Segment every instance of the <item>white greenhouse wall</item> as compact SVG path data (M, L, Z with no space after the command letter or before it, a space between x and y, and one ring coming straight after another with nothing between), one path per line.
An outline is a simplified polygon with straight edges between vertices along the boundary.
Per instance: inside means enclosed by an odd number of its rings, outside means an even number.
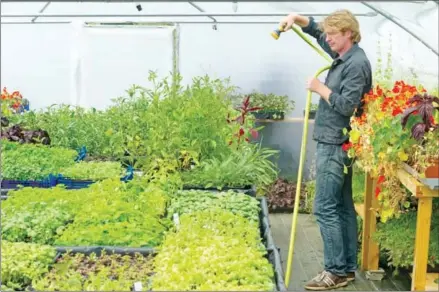
M243 93L250 93L253 89L265 93L271 93L288 96L296 102L296 109L288 116L297 117L302 117L307 93L305 89L307 77L312 76L318 69L326 64L324 59L310 48L305 42L292 32L281 36L276 42L269 33L273 30L273 25L268 24L238 25L225 24L219 26L218 30L213 30L209 25L186 25L181 27L180 56L180 70L183 76L188 79L194 76L206 74L222 78L231 77L233 84L237 85ZM314 101L319 100L316 95Z
M32 108L39 108L48 106L54 103L71 103L70 90L71 82L70 77L72 70L70 62L71 54L73 31L70 26L60 25L56 26L34 25L1 25L1 87L7 87L9 91L19 90L24 96L30 100Z
M149 70L157 70L165 74L172 71L172 63L173 41L171 29L131 28L101 28L87 27L79 29L74 25L2 25L1 32L1 87L5 86L10 90L20 90L25 98L29 98L31 109L37 109L46 107L56 103L63 103L88 107L102 108L110 104L112 99L125 95L125 91L133 84L148 85L147 79Z

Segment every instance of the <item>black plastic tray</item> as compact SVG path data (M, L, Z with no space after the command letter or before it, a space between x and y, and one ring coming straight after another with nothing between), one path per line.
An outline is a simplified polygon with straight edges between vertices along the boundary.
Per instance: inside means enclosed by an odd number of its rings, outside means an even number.
M261 210L259 215L260 219L260 230L262 239L267 250L268 255L268 259L274 268L275 276L276 287L276 291L288 291L284 281L284 273L282 267L282 263L278 247L275 244L272 234L270 226L268 209L267 202L265 197L259 198Z
M213 192L235 191L237 192L244 193L250 196L255 197L256 195L256 189L254 186L236 187L223 187L220 191L218 188L214 187L207 188L200 186L195 186L185 185L187 186L183 186L183 190L197 190Z
M139 253L143 255L152 255L156 254L156 249L147 247L143 248L132 248L126 247L104 246L55 246L56 251L57 253L57 257L69 251L72 253L81 253L87 255L94 253L99 257L104 249L108 253L114 254L127 255L134 255L135 253Z

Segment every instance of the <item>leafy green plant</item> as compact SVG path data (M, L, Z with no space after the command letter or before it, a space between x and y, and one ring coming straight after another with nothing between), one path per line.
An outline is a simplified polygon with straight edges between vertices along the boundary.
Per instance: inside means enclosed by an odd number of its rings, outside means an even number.
M209 187L216 187L221 190L224 187L242 187L252 185L257 185L262 187L267 186L276 178L278 173L276 165L269 159L276 155L279 151L266 148L260 148L256 145L249 145L239 151L235 151L227 155L222 155L219 157L205 160L198 166L189 171L182 173L182 179L185 185Z
M2 166L2 175L5 179L28 180L38 180L47 178L49 174L58 174L62 168L73 165L77 152L73 150L55 147L49 147L45 145L37 144L22 144L6 141L2 141L2 158L1 162Z
M414 256L414 247L416 231L416 211L409 211L397 217L390 219L385 223L380 223L378 224L376 233L374 233L374 239L379 245L382 252L386 255L389 265L396 268L395 272L402 268L410 268L413 266ZM439 264L439 240L437 236L430 236L428 265L432 267ZM434 206L432 218L430 234L439 234L439 222L438 201L434 202Z
M168 213L168 216L172 217L174 213L181 215L206 210L212 208L220 208L241 216L253 222L258 222L260 209L258 200L245 194L232 191L215 193L207 191L193 190L189 190L187 191L182 191L178 192L173 196L167 209Z
M51 138L52 145L73 149L78 149L84 145L87 149L89 155L95 159L110 158L120 160L129 155L132 164L135 157L145 155L145 141L147 140L146 131L148 124L146 117L146 111L151 100L148 90L138 85L134 85L126 91L126 95L114 99L112 104L108 109L99 111L93 108L89 109L64 104L54 105L39 111L30 111L12 118L12 122L25 125L32 129L41 128L46 130Z
M265 249L262 245L257 222L253 223L240 216L218 208L181 215L178 232L168 234L158 254L154 260L154 268L155 274L152 279L152 290L176 290L183 291L187 290L194 291L207 290L236 291L240 290L247 291L268 291L274 289L274 272L272 267L265 257Z
M138 187L121 182L119 178L102 180L87 188L76 190L67 190L60 186L49 189L40 189L24 188L13 192L5 203L7 210L18 210L16 217L20 218L28 213L35 213L32 206L47 206L47 210L58 209L61 213L55 213L61 217L42 219L34 218L32 222L23 227L39 227L34 230L24 230L18 235L25 236L37 233L39 237L47 239L48 234L57 233L49 239L56 245L97 245L130 246L136 247L145 246L154 246L160 243L170 223L166 218L160 218L165 214L167 198L163 191L159 191L154 186L141 188L137 181ZM19 221L10 221L9 229L12 235L18 236L16 230L22 228ZM66 215L70 213L73 223L55 228ZM40 209L41 215L45 213Z
M273 112L286 113L289 111L294 110L295 106L295 100L289 100L287 95L277 95L272 93L266 94L254 91L247 95L251 98L251 106L260 108L257 112Z
M75 218L75 221L66 228L63 233L54 243L59 246L83 246L96 245L113 246L136 247L154 247L161 243L163 237L168 225L162 223L164 222L156 217L147 214L143 214L144 210L132 210L131 204L123 204L119 201L113 202L118 205L106 206L99 207L95 205L96 210L90 219L86 218L89 214L85 213L78 214ZM90 211L89 209L84 211Z
M363 203L364 201L365 181L365 177L366 175L364 171L355 164L354 163L353 168L352 189L354 202L357 203Z
M104 162L94 161L84 162L86 161L81 161L69 167L64 168L60 171L63 176L71 179L82 180L95 180L93 181L101 180L109 178L119 178L124 175L124 170L122 166L119 162L105 161Z
M105 124L111 123L105 116L103 112L92 109L87 109L75 106L60 104L62 105L53 105L39 111L29 111L15 118L14 122L20 124L25 125L29 128L41 128L48 132L51 139L51 145L73 149L78 149L83 146L86 146L90 154L100 153L104 155L106 145L110 145L109 137L105 134L107 130Z
M135 282L141 282L143 287L148 287L148 280L152 273L152 257L139 254L133 256L103 253L99 257L93 253L88 256L81 254L74 254L68 253L61 256L53 266L50 272L40 279L33 281L32 288L41 291L132 291Z
M153 84L153 88L150 92L152 100L146 114L148 122L148 128L144 129L148 137L148 143L146 147L147 157L139 163L145 171L156 165L156 161L162 159L169 161L177 161L189 159L195 164L201 159L206 159L230 152L226 138L231 136L232 130L226 122L226 118L233 110L227 96L235 89L228 84L228 80L211 79L207 76L194 78L192 83L185 88L181 84L182 79L179 75L175 77L175 83L170 85L167 77L159 81L155 73L151 73L149 79Z
M52 244L57 236L62 233L63 227L71 221L73 217L71 213L66 210L67 209L64 202L59 202L48 206L48 203L35 202L31 202L20 207L8 205L8 199L2 205L1 214L2 212L2 226L1 230L2 236L2 240L6 240L12 242L29 242L43 244Z
M303 208L306 213L311 213L313 212L313 208L316 190L315 188L316 186L316 181L314 180L309 180L311 181L307 181L304 186L305 188L305 204L304 208Z
M140 247L149 246L156 246L161 242L165 232L168 228L168 221L157 216L157 210L154 206L153 213L148 213L148 208L141 200L142 196L139 194L140 202L133 202L133 196L128 190L126 185L117 179L107 179L107 180L99 182L84 191L87 201L78 204L78 208L74 218L74 222L66 227L63 233L55 242L56 245L64 246L95 245Z
M49 267L53 262L56 253L55 249L51 246L20 242L14 243L3 240L1 242L1 291L12 290L25 291L29 286L33 280L38 278L49 271Z

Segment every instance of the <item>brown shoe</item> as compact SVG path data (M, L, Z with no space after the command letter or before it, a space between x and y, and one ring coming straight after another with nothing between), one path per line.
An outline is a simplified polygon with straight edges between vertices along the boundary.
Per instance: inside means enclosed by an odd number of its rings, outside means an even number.
M348 272L347 275L347 280L348 282L355 281L355 272Z
M348 285L348 282L347 277L342 277L338 276L326 271L323 271L323 272L306 284L304 288L308 290L318 291L327 290L333 289L341 287L344 287Z

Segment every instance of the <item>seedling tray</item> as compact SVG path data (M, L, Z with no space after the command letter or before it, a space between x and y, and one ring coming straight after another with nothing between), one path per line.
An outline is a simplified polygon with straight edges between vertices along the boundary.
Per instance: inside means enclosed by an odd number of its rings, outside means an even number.
M224 187L220 189L219 189L215 187L206 188L201 186L195 186L185 185L187 186L183 186L183 190L198 190L214 192L234 191L247 194L248 195L254 197L256 196L256 189L254 186L248 185L250 186L238 187Z
M61 185L65 185L66 189L80 189L89 187L92 184L96 182L92 180L75 180L67 178L62 177L57 179L57 184Z
M287 291L283 277L284 275L282 267L282 263L278 247L276 246L271 232L267 202L265 197L261 197L263 198L259 198L261 210L259 215L260 221L260 230L262 239L267 250L267 257L270 262L273 266L275 275L276 291Z
M260 111L258 112L252 112L252 113L256 119L265 120L284 120L285 116L285 112L277 111Z
M46 188L50 188L56 186L57 182L57 181L56 177L50 176L46 179L40 180L17 180L3 179L1 182L1 189L17 189L22 186L23 187L29 187Z
M156 254L156 249L148 247L142 248L117 247L111 246L57 246L55 247L57 254L56 259L60 257L61 255L68 252L75 253L79 253L87 255L94 253L98 256L102 255L102 250L109 254L131 255L132 256L137 253L144 255L152 255Z
M72 179L68 177L64 177L62 174L57 176L56 184L64 185L67 189L81 189L89 187L89 186L94 183L98 181L96 180L91 180L87 179L83 180ZM132 167L128 167L125 176L121 178L121 181L128 181L132 179L134 174L133 171Z

